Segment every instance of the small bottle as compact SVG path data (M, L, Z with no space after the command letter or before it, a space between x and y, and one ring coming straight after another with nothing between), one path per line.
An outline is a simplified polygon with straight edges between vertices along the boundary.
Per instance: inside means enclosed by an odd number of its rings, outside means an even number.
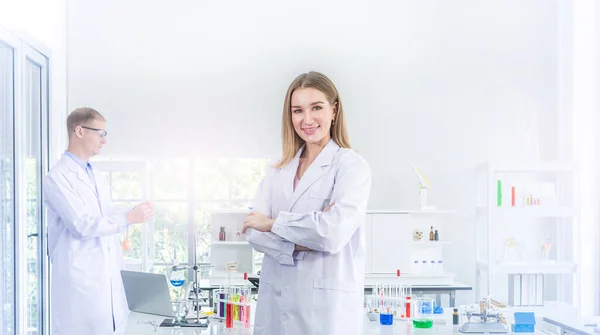
M413 267L412 265L411 272L414 274L420 274L421 272L421 268L420 264L418 260L414 260L413 263Z
M420 201L421 209L425 209L427 206L427 189L425 186L421 186L420 189Z
M455 308L453 310L453 325L458 325L459 323L459 317L458 310L459 309Z
M226 236L225 227L220 227L219 237L219 241L226 241Z
M435 230L434 237L435 241L439 241L439 237L438 230Z
M434 241L435 237L434 231L433 230L433 226L431 226L431 231L430 229L429 237L430 241Z

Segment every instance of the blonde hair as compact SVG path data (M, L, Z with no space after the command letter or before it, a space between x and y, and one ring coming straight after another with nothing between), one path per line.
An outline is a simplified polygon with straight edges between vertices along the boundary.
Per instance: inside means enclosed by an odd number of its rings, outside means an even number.
M75 130L77 128L75 127L84 125L89 122L94 120L98 120L105 121L105 118L97 111L91 108L87 107L76 108L73 112L71 112L67 119L67 128L69 139L71 135Z
M300 75L294 79L287 91L284 103L282 117L282 147L283 151L282 158L276 165L277 169L288 165L298 152L304 143L302 139L296 132L292 122L291 99L295 90L301 88L313 88L325 94L326 98L331 106L335 106L335 118L330 130L331 137L341 148L350 148L349 138L347 132L346 122L341 99L338 90L330 79L321 73L312 71Z

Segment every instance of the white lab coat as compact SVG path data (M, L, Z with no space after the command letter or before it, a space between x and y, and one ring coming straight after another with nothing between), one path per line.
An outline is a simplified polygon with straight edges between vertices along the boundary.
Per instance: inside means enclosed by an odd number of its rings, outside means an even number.
M371 187L371 171L366 161L353 150L340 148L332 139L310 166L294 190L293 185L302 149L291 163L281 169L270 169L260 185L253 205L254 209L276 220L271 232L264 233L251 229L247 231L247 238L254 249L265 254L262 266L254 331L254 335L345 335L362 334L363 328L365 241L365 227L366 209ZM304 246L314 251L294 252L294 244ZM336 204L327 212L322 212L332 201Z
M96 197L96 190L85 170L69 157L64 154L59 163L53 167L44 180L43 187L48 214L48 246L51 265L50 287L51 301L51 325L53 335L102 335L113 334L113 314L116 328L125 320L129 313L120 272L124 267L121 248L117 234L125 230L127 226L124 213L118 213L113 208L108 190L103 184L98 172L94 173L100 201Z

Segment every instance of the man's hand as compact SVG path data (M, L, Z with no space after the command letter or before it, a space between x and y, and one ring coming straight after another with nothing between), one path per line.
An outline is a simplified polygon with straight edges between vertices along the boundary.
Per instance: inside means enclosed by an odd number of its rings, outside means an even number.
M269 232L274 224L275 220L272 219L266 216L261 213L252 211L246 218L244 221L242 229L242 233L245 233L248 228L251 228L263 232Z
M146 201L137 205L131 210L126 214L126 220L128 224L135 224L145 222L149 220L154 214L153 206L150 202Z

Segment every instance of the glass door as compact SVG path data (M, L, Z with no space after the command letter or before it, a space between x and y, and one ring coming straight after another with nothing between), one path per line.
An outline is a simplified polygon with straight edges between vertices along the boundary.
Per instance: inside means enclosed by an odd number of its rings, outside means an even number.
M48 310L43 307L47 303L46 294L47 273L46 269L47 259L45 231L45 218L42 200L42 182L47 170L48 140L48 59L39 52L28 46L23 47L22 79L23 101L22 126L24 130L22 147L19 151L22 175L21 196L24 205L22 214L25 220L19 220L26 223L22 229L20 237L22 242L24 262L26 266L20 273L25 275L21 281L24 285L20 293L25 294L26 308L25 314L26 334L30 335L45 334L46 320L43 313Z
M14 81L15 49L8 44L6 38L0 33L0 307L0 334L15 335L15 327L15 216L16 207L15 196L14 125L15 106L14 101Z

